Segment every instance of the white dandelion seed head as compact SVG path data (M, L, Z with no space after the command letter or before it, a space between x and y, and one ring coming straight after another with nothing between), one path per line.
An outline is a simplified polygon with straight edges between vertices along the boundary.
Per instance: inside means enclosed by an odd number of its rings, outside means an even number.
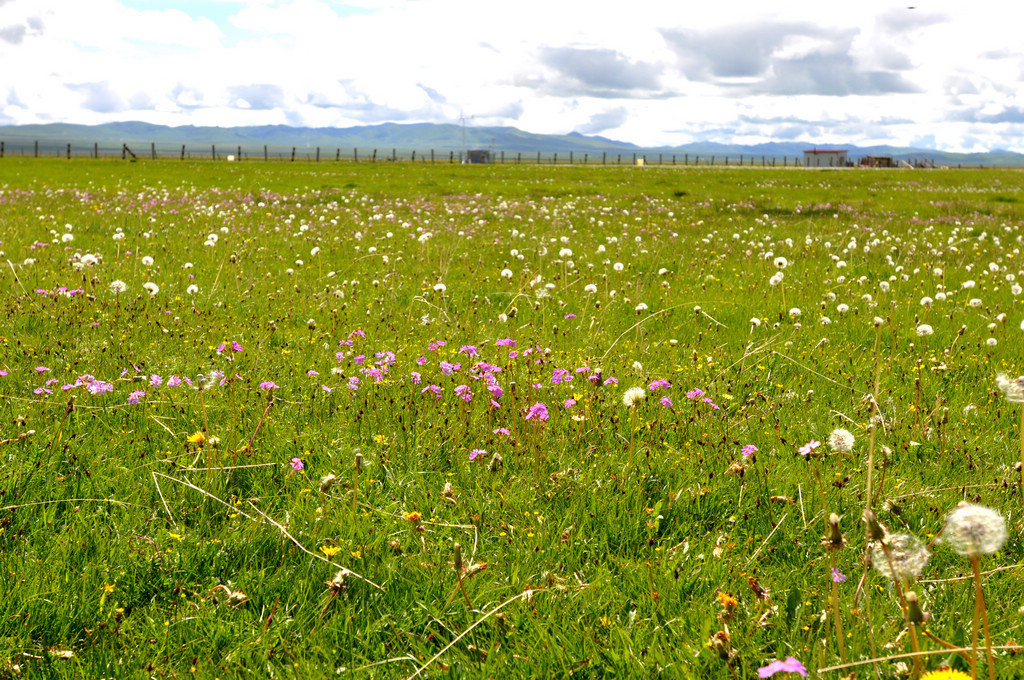
M147 282L142 286L148 292L151 297L154 297L159 291L159 286L152 282Z
M762 323L760 319L757 317L752 317L749 322L750 323L752 327L760 327L761 323Z
M111 292L116 295L123 293L127 290L127 284L120 280L116 280L111 283L109 287Z
M502 270L500 274L503 278L510 279L513 277L513 273L511 269L506 268Z
M923 296L920 301L920 305L927 308L931 307L933 303L933 299L928 296Z
M982 306L982 300L978 298L973 298L969 300L969 306L973 308L978 308Z
M593 294L597 292L597 286L594 284L588 284L584 287L584 291L589 294Z
M192 284L186 289L186 293L191 296L193 296L198 293L198 286L194 284Z
M447 289L446 285L442 283L438 283L433 286L433 289L435 292L444 293Z
M848 305L844 303L840 303L836 308L837 312L842 315L849 311L849 307Z
M1007 401L1014 403L1024 403L1024 375L1017 378L1009 378L1005 373L998 373L995 379L997 387L1004 396Z
M918 578L926 565L930 556L928 550L916 536L906 533L888 534L881 542L872 543L871 556L873 566L882 574L891 580L912 581ZM880 543L885 542L885 549Z
M640 387L632 387L627 389L623 395L622 400L623 404L628 408L632 408L646 398L646 392Z
M624 266L622 262L617 262L613 264L613 270L617 272L620 272L624 270Z
M141 260L142 264L147 267L153 266L155 260L150 256L144 256Z
M780 270L785 269L788 265L788 261L785 257L779 256L774 259L773 263L776 268Z
M993 347L997 346L998 342L996 338L989 337L986 341L987 346L989 347Z
M778 286L782 282L784 277L783 273L780 271L774 274L769 280L769 284L772 286Z
M794 318L802 316L802 312L799 308L795 307L794 307L789 309L789 316Z
M855 440L854 434L843 428L836 428L829 434L828 441L830 448L836 451L847 453L852 452Z
M925 337L933 335L934 330L931 325L927 324L919 324L916 329L916 333L918 337Z
M986 506L968 503L961 503L947 515L942 539L957 553L967 556L976 556L993 553L999 550L1006 541L1008 534L1004 518L995 510Z

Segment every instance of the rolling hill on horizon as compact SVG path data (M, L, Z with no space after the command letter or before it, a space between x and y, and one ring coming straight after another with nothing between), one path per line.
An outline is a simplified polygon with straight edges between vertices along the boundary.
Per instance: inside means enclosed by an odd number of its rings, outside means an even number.
M162 155L177 154L183 145L191 156L211 155L214 145L219 153L231 153L240 147L247 156L262 155L264 145L273 156L287 155L294 146L300 157L307 158L319 147L326 159L339 154L347 158L357 149L361 158L377 150L382 158L394 154L407 158L413 150L422 156L433 151L441 156L458 155L462 149L486 149L527 159L534 154L575 154L581 161L583 155L625 156L658 154L692 158L699 155L705 162L713 155L720 160L730 156L734 162L742 155L759 163L760 158L799 158L807 148L835 148L847 150L852 160L868 155L886 155L908 162L923 160L942 165L1024 166L1024 154L1002 150L967 154L920 148L885 146L858 146L817 141L771 142L751 145L698 142L675 146L643 147L627 142L573 132L563 135L535 134L512 127L491 127L428 123L406 124L389 123L343 128L299 128L282 125L232 127L187 126L174 127L134 121L90 125L59 123L10 126L0 126L0 138L7 154L33 154L38 141L40 155L64 155L69 143L75 155L86 155L96 146L104 156L119 152L124 143L138 153L149 154L153 147Z

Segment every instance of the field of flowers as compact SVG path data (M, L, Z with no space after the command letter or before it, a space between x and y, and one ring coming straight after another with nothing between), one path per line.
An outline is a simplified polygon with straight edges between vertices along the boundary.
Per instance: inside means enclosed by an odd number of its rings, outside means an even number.
M234 164L0 160L0 314L0 677L635 677L875 677L1022 675L1021 491L1024 311L1021 171L834 171L697 168L462 167L407 164Z

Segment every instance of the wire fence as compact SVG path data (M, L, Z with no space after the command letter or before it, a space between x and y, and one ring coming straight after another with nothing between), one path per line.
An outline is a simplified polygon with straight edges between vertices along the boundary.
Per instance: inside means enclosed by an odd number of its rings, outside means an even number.
M359 162L447 164L585 165L768 167L851 167L855 165L871 167L934 167L934 163L924 158L898 162L889 157L866 156L855 163L840 155L822 155L819 151L810 156L652 152L648 151L612 152L602 151L532 152L479 149L456 150L380 148L262 145L179 144L166 142L134 143L95 142L91 144L41 140L0 139L0 159L7 157L120 159L128 161L144 159L153 160L252 162L286 161L291 162Z

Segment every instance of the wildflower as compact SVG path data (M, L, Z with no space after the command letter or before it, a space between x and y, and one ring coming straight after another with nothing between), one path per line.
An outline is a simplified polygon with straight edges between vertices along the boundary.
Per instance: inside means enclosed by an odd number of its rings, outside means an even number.
M911 534L905 533L888 535L872 545L871 552L872 563L878 571L888 578L895 580L907 581L916 580L926 565L930 555L927 549L918 538ZM887 556L885 547L889 550Z
M111 292L116 295L123 293L127 290L127 284L120 280L116 280L111 283L109 287Z
M769 280L769 284L774 287L780 285L784 277L783 273L780 271L774 274Z
M259 384L259 388L270 391L272 390L279 389L278 385L272 381L264 381Z
M145 256L141 258L141 262L143 266L150 267L154 265L154 259L150 256Z
M628 408L632 408L642 401L646 398L646 393L641 387L634 387L627 389L622 398L623 404Z
M672 408L674 405L670 398L668 397L661 397L660 402L664 407L668 408Z
M206 436L204 432L198 431L187 437L187 441L192 444L199 444L206 440Z
M530 420L547 421L549 417L548 409L544 403L539 402L534 404L529 408L525 419Z
M812 439L798 449L799 453L804 456L810 456L813 450L817 448L821 445L822 442Z
M197 294L199 290L198 288L199 287L194 284L191 285L190 284L186 290L186 293L191 296L193 296Z
M959 554L971 557L997 552L1007 539L1007 531L1004 518L995 510L985 506L967 503L962 503L947 515L942 538Z
M916 333L918 337L925 337L933 335L934 331L931 325L927 324L919 324L916 329Z
M301 458L297 457L293 457L290 461L290 466L294 472L301 472L304 468L304 463Z
M508 428L502 427L498 427L491 432L494 434L499 434L507 436L510 436L510 432Z
M832 450L844 453L851 453L855 440L853 435L848 430L841 428L836 428L829 434L828 441L829 446Z
M998 388L1003 394L1007 401L1014 403L1020 403L1024 402L1024 375L1014 379L1007 378L1006 374L1000 373L996 375L996 384Z
M776 660L763 667L758 669L758 678L768 678L779 672L792 673L797 673L803 677L807 677L807 671L803 664L793 657L789 656L783 661Z
M403 513L404 518L409 521L415 523L422 521L422 513L415 511L410 512L405 510Z
M746 457L748 457L752 455L759 450L755 445L751 444L746 444L741 450L741 454Z
M686 393L686 397L690 399L695 399L701 397L705 394L702 390L698 388L694 388Z
M788 264L788 260L784 257L778 257L774 259L774 265L777 269L781 270L785 269Z
M146 396L146 392L142 390L137 390L130 393L127 399L127 404L138 404L141 399Z
M487 454L487 451L482 449L472 449L469 455L469 460L472 461L476 460L479 456Z
M663 379L659 379L652 381L649 385L649 387L652 391L660 389L666 389L671 387L671 383L667 380Z
M438 283L433 286L433 290L436 292L442 293L443 294L446 290L447 289L445 284L442 283Z
M597 286L594 284L588 284L584 287L584 291L589 294L593 294L597 292Z
M840 572L838 568L832 567L832 579L834 583L841 583L847 580L848 576Z
M143 284L143 288L149 293L150 297L154 297L159 291L159 286L152 282L148 282Z
M509 338L497 339L494 344L497 346L504 347L508 346L513 348L516 347L516 341Z

